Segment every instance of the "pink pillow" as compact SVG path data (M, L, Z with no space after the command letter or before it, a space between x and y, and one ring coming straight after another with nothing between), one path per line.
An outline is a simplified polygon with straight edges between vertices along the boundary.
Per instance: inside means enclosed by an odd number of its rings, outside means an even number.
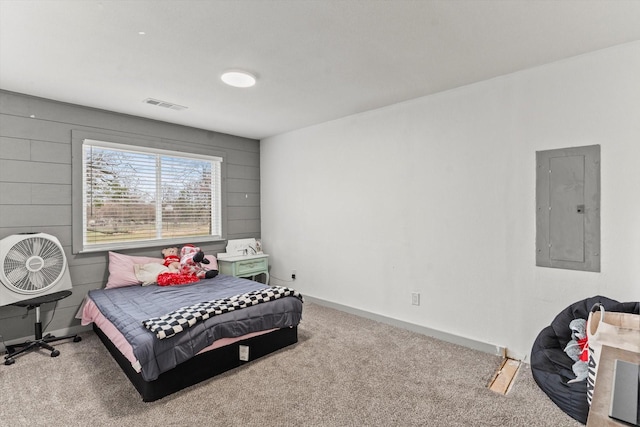
M109 263L108 267L109 271L109 277L105 289L137 285L142 284L135 275L134 264L140 264L156 263L163 264L163 258L157 258L138 256L131 256L109 251Z
M211 262L208 264L202 264L203 267L207 270L218 270L218 265L216 257L212 255L205 255L205 258L209 260Z

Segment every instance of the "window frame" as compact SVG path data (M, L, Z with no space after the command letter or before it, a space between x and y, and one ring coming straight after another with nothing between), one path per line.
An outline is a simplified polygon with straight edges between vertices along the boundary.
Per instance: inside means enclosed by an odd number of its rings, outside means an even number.
M225 176L225 170L224 153L208 149L203 150L198 147L189 148L189 144L178 141L159 140L136 137L123 137L94 135L79 131L73 131L72 142L72 235L73 241L72 250L74 254L101 252L139 248L166 247L184 244L186 239L191 243L217 242L225 240L226 226L225 192L224 188ZM218 162L218 171L217 184L212 182L212 197L218 197L211 207L218 212L212 212L212 225L216 214L220 226L219 235L210 235L168 238L158 238L132 241L97 244L85 244L85 206L84 202L85 190L85 159L84 152L86 144L107 148L150 154L158 154L181 158L188 158ZM176 144L185 146L185 151L175 151Z

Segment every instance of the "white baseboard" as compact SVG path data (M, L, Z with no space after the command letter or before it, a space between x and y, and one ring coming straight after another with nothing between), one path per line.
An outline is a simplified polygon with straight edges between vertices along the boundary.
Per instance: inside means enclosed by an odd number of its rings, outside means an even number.
M369 312L318 298L309 296L305 294L304 297L305 301L342 311L362 317L418 333L448 342L487 353L504 357L506 355L504 347L491 344L437 330L407 322L381 315Z
M383 323L432 337L437 339L498 356L506 356L504 347L491 344L433 329L381 315L358 309L337 303L306 295L303 297L309 302L324 306ZM92 330L91 325L85 326L78 325L76 326L45 332L57 336L70 335ZM33 339L33 336L10 340L4 343L7 345L19 344L29 339ZM522 359L512 355L507 356L518 360Z

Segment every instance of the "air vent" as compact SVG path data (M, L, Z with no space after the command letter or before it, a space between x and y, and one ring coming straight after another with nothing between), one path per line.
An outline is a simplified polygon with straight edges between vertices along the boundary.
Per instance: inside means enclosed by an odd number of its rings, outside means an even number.
M179 111L187 109L188 107L183 106L164 101L159 100L151 98L146 98L143 102L148 104L157 106L174 110Z

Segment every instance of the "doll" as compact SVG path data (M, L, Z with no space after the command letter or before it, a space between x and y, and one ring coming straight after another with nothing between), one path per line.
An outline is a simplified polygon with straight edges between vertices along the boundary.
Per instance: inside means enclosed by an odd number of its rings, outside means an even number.
M189 274L197 277L200 279L217 277L218 270L210 270L205 268L202 264L209 264L210 262L205 256L204 252L200 250L200 248L190 244L182 246L180 261L180 270L182 274Z
M169 248L164 248L161 252L164 258L164 266L168 267L170 272L176 273L180 271L180 262L179 251L177 247L173 247Z

